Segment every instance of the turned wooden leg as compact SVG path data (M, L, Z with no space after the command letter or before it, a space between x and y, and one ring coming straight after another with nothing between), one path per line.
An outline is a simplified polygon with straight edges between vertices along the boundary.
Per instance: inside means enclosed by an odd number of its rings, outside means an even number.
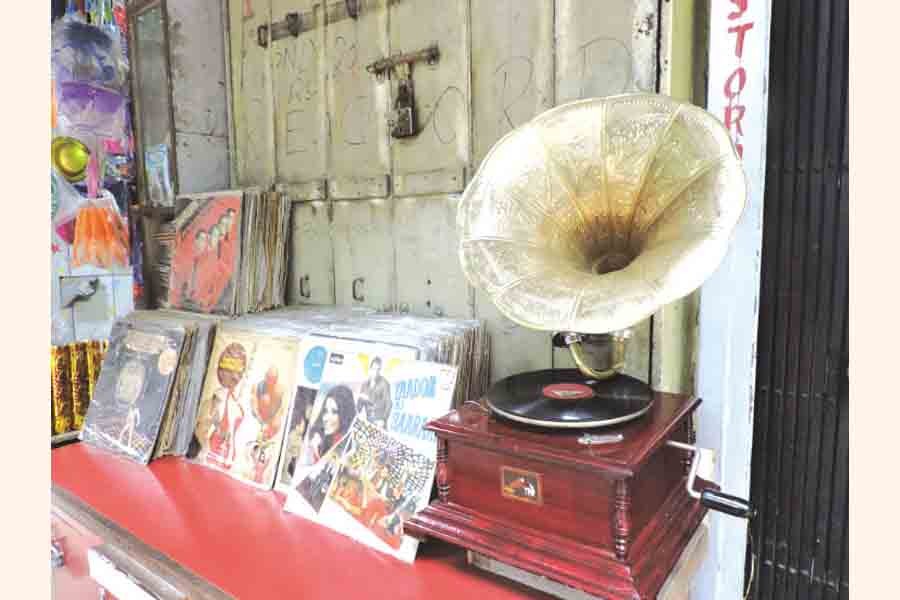
M440 439L439 438L436 457L437 464L436 469L436 473L438 497L441 502L445 503L449 501L449 492L450 488L449 481L448 444L446 440Z
M627 479L616 480L615 487L615 500L614 504L615 508L613 528L613 536L616 555L619 560L624 560L627 556L630 543L631 527L630 509L631 503L631 494Z

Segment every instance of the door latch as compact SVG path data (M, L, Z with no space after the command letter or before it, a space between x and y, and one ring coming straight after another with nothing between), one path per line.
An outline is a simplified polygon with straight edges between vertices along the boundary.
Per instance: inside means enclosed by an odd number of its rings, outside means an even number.
M394 71L398 78L397 87L397 95L395 99L393 113L389 115L388 122L392 137L397 138L411 137L417 134L418 128L415 107L413 82L411 78L411 67L407 62L396 66Z
M380 59L368 65L366 69L380 80L393 73L397 80L397 95L394 101L392 113L388 117L388 124L392 137L397 138L411 137L418 134L418 128L412 72L413 62L424 61L431 65L436 64L440 58L439 47L435 44L424 49L410 53L403 53Z

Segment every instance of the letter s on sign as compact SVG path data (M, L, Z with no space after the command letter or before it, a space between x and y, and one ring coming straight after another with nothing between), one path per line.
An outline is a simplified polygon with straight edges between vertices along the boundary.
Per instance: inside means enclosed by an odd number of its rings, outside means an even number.
M731 3L735 5L738 9L728 14L728 20L734 20L739 18L747 11L748 0L731 0Z

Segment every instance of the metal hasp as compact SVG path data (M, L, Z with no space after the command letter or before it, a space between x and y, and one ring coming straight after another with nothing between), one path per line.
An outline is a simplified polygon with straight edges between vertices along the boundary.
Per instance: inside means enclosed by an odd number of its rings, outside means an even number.
M719 492L713 489L704 489L699 492L694 489L700 458L700 448L686 443L669 440L667 445L692 453L693 457L686 485L688 495L695 499L699 499L701 504L710 509L744 519L751 519L757 513L747 500Z
M264 48L268 48L270 35L273 43L288 36L299 37L302 29L300 14L296 12L287 13L282 21L271 23L271 31L269 25L260 25L257 29L258 45Z
M435 44L424 49L410 53L403 53L380 59L366 66L367 71L375 75L379 80L392 71L397 79L397 93L394 103L394 109L388 118L388 123L392 137L397 138L411 137L418 134L418 127L412 76L412 66L415 62L424 61L431 65L435 64L440 58L439 47Z

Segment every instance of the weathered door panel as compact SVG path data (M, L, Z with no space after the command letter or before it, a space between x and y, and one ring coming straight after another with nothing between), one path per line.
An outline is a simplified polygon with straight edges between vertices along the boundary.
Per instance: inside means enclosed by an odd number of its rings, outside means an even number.
M491 341L492 354L491 359L492 371L491 380L495 381L508 376L523 372L550 368L552 364L552 356L551 333L533 330L518 326L501 314L484 292L475 289L475 316L487 323Z
M556 33L556 100L558 104L582 98L611 95L634 91L654 92L656 88L656 42L658 22L657 0L635 0L612 2L598 2L594 0L557 0Z
M354 305L381 308L394 304L394 246L392 236L392 199L374 199L361 201L334 201L333 206L332 238L334 243L335 297L338 305Z
M413 52L437 43L441 58L433 65L418 61L411 66L419 133L414 137L391 140L394 173L398 176L424 172L445 171L458 174L469 162L469 109L468 2L448 2L444 0L403 0L390 5L390 53ZM462 186L453 183L459 179L451 177L441 178L431 177L431 181L443 183L431 187L426 193L450 193L462 191ZM396 81L391 80L391 99L396 98Z
M270 0L229 0L230 32L232 75L233 114L235 134L236 172L239 186L267 186L275 181L275 155L271 70L269 50L258 45L257 27L270 24Z
M294 202L292 212L291 260L288 287L288 301L292 304L302 303L331 305L335 304L334 283L334 259L331 235L331 227L328 212L328 204L320 200L302 202Z
M554 3L541 0L472 0L471 15L473 142L473 171L502 136L554 104L553 51ZM494 379L525 371L550 368L552 353L549 335L519 326L500 314L483 292L474 292L477 317L485 320L491 333L493 348L492 362Z
M554 3L540 0L471 0L471 12L473 143L473 169L477 167L496 141L513 129L554 105L553 51Z
M394 242L396 246L397 302L400 306L408 305L413 314L470 318L474 315L470 301L471 289L460 267L457 253L456 214L459 201L459 195L446 195L437 197L396 198L394 214Z
M338 198L374 197L385 194L384 182L390 170L386 114L388 109L389 93L387 86L376 82L376 78L366 71L366 66L387 54L389 46L387 12L383 0L372 0L362 5L357 19L347 17L346 12L330 8L325 30L326 46L326 82L331 136L329 174L331 196ZM366 185L371 179L373 186Z
M325 99L325 37L324 14L321 3L314 0L272 0L272 20L281 21L288 12L299 12L304 29L298 37L286 37L272 43L270 48L274 95L277 178L279 182L301 182L326 178L328 144L327 117Z

